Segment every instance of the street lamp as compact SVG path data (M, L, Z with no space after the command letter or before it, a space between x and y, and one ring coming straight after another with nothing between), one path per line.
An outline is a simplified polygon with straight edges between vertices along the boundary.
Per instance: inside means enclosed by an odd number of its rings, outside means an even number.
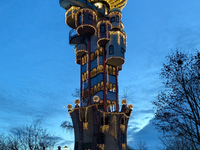
M65 146L64 149L67 150L68 148L69 147Z

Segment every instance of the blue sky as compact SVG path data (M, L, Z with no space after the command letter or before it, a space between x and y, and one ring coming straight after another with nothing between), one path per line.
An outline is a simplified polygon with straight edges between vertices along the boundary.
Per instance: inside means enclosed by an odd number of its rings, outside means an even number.
M68 145L73 145L73 136L67 134L59 127L62 121L68 120L68 115L66 107L67 104L73 104L75 98L70 95L80 86L79 75L80 67L75 62L75 58L74 47L69 45L68 33L70 29L64 22L65 10L59 6L58 0L41 0L28 0L30 1L19 0L15 1L11 0L1 0L0 5L0 66L0 128L6 130L24 123L29 120L38 116L42 116L44 120L44 126L60 135L63 139L61 146ZM197 49L200 49L200 0L129 0L127 5L123 10L122 22L124 23L127 36L127 51L125 55L125 63L119 77L120 94L126 86L129 86L133 92L132 98L127 102L134 104L134 109L130 121L128 133L129 144L133 146L139 141L145 141L151 150L156 150L159 143L157 136L158 133L152 128L152 120L154 112L151 102L155 100L158 92L164 88L158 74L162 65L165 61L165 56L177 48L181 48L184 52L193 52Z

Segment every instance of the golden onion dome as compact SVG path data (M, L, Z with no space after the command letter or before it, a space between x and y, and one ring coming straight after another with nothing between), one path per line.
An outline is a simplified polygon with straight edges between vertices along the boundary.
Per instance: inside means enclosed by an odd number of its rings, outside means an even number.
M113 8L117 8L121 10L126 6L128 0L89 0L92 2L96 2L94 3L100 2L104 2L108 3L109 7L110 5L110 10L115 9Z

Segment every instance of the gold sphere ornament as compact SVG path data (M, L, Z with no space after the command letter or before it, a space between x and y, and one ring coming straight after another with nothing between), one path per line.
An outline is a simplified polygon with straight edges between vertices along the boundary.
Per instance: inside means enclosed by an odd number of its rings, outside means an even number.
M80 103L80 100L79 99L75 99L74 103L77 105L81 104Z
M131 104L129 104L128 107L129 109L133 109L133 105Z
M104 102L101 98L100 103L101 104L105 103Z
M112 101L112 105L116 106L116 102L114 101Z
M72 110L72 105L70 104L68 104L67 107L68 110Z
M123 105L126 105L127 103L126 99L122 99L121 102Z
M95 102L99 102L100 99L99 96L95 95L93 98L94 103Z

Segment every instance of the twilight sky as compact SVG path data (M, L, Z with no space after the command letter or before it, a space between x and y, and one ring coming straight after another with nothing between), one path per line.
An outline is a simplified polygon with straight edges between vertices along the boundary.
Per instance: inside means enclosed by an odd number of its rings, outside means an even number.
M66 145L73 148L73 138L72 134L66 134L60 127L62 121L69 120L66 105L69 104L74 104L74 99L71 95L80 85L79 66L75 62L75 58L74 47L69 45L68 35L70 28L65 24L64 20L65 10L59 6L58 0L26 0L1 0L0 3L0 98L0 130L9 130L39 116L43 117L45 127L57 133L62 139L59 143L62 147ZM132 98L127 101L135 106L129 123L128 136L128 144L133 146L139 141L145 141L151 150L156 150L159 143L157 131L153 130L151 118L153 118L154 110L151 102L155 100L158 92L164 88L158 74L162 65L165 61L165 56L177 48L181 48L185 52L193 52L197 49L200 49L200 0L129 0L127 6L122 10L123 15L122 20L125 26L125 30L127 34L127 51L125 55L125 63L119 77L120 94L124 88L129 86L133 92Z

